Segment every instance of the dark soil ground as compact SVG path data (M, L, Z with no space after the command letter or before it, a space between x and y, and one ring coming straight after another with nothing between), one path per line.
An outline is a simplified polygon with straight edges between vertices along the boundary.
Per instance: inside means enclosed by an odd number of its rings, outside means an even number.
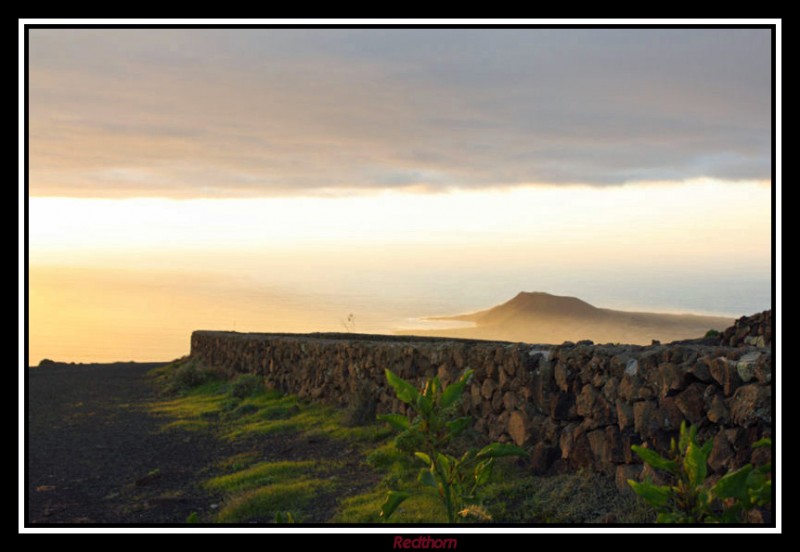
M146 378L146 371L160 364L129 363L100 365L58 365L28 369L26 445L26 525L53 524L123 524L184 523L191 512L208 510L216 499L197 486L199 473L217 457L226 454L228 445L209 434L159 431L162 421L146 412L145 404L156 397L154 388Z
M335 474L349 483L332 495L319 496L303 521L313 523L326 523L335 509L337 498L363 492L376 483L377 476L364 474L363 457L347 447L333 447L323 439L296 434L282 434L230 441L217 437L213 428L205 431L162 428L170 419L151 414L147 405L164 398L147 371L167 363L55 364L29 369L27 375L26 464L26 500L25 525L31 527L70 524L109 525L113 526L140 525L184 524L193 512L203 524L211 520L222 499L202 487L202 482L221 473L220 462L237 455L248 455L265 461L322 458L342 461Z

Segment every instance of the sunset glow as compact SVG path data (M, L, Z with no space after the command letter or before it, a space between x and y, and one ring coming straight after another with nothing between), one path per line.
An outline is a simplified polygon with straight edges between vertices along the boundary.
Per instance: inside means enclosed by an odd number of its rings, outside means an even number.
M342 331L342 320L354 313L357 331L388 333L433 324L424 317L484 309L526 290L574 295L602 307L739 316L768 308L771 302L771 130L770 33L759 29L487 29L34 29L30 29L29 302L29 364L46 357L67 360L166 360L187 353L189 334L199 328L251 331Z

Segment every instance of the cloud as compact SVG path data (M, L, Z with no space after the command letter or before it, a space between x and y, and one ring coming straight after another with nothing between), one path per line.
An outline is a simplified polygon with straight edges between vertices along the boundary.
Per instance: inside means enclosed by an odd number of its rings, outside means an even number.
M771 34L764 29L34 29L30 30L30 190L33 195L152 196L176 197L310 194L339 189L407 188L437 190L532 184L614 185L647 180L679 180L707 177L735 180L770 179L771 139Z

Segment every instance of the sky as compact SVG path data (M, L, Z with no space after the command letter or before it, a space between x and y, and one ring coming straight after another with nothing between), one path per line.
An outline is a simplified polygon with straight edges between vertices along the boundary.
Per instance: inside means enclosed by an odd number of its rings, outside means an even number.
M733 181L770 179L771 35L768 29L175 29L31 29L30 34L30 191L32 195L98 197L213 197L290 195L390 189L427 192L533 184L614 186L629 183L715 178Z
M419 317L484 309L526 290L575 295L603 307L743 316L770 307L772 155L772 37L769 29L554 29L374 29L35 29L29 29L29 100L30 362L57 355L71 359L148 359L185 354L192 328L286 331L341 330L346 316L355 312L356 330L388 332L421 323Z

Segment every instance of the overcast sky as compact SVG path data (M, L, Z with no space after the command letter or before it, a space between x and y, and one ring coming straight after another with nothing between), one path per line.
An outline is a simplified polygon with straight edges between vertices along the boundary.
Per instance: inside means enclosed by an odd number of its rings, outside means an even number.
M769 30L693 29L280 29L154 30L132 29L31 29L30 34L30 194L44 196L105 196L224 197L308 194L391 188L426 191L533 184L586 184L603 186L652 181L680 181L705 177L727 180L769 180L771 127L771 35Z

